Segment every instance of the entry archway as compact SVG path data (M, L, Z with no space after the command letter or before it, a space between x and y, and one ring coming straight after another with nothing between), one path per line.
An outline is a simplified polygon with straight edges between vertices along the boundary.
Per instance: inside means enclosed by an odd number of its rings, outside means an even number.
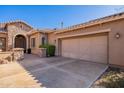
M24 48L24 52L26 52L26 40L25 36L21 35L16 35L15 40L15 48Z

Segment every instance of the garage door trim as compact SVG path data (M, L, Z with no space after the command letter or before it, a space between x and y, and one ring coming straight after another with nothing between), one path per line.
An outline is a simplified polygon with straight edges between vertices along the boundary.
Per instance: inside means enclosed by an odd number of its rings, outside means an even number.
M66 38L81 36L90 35L95 34L106 33L111 31L111 29L106 29L102 30L94 31L90 32L86 32L81 34L69 35L56 37L59 39Z

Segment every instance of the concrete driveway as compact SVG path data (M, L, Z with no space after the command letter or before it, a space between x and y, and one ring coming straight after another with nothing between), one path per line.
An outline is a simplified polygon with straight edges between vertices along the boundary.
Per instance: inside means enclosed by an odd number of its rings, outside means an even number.
M25 59L20 62L21 66L25 68L25 70L27 70L30 75L36 79L34 80L38 80L38 84L39 83L43 84L44 87L53 88L77 88L90 87L93 82L106 70L107 66L107 65L104 64L94 63L82 60L78 60L69 58L61 57L54 57L44 58L40 58L34 55L32 55L28 54L30 55L25 55Z

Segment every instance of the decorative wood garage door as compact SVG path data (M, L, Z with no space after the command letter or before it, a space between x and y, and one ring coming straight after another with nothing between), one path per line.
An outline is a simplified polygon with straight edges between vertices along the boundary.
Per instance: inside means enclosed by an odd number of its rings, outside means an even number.
M107 34L101 34L96 35L93 35L80 37L74 38L62 39L61 50L61 52L62 56L67 57L81 59L90 61L103 63L107 63Z

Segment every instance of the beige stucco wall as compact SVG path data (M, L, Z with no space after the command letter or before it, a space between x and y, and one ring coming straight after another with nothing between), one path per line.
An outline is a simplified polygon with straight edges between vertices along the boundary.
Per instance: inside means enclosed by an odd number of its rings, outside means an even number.
M48 33L48 42L49 44L53 44L54 45L55 44L56 36L54 32L50 32L52 33Z
M42 44L42 39L41 38L45 35L43 34L39 32L40 33L37 33L30 35L30 47L32 51L33 54L37 54L39 46ZM35 47L32 47L31 44L31 39L34 38L35 38Z
M58 52L59 54L58 49L58 43L57 34L56 36L55 32L50 32L52 33L48 33L48 43L56 46L55 55L59 55Z
M56 34L56 38L58 38L57 41L56 45L57 49L57 52L61 51L59 50L61 49L57 47L61 45L59 44L58 40L59 42L59 37L67 37L65 36L69 37L69 36L78 34L78 35L83 33L92 32L98 32L106 29L110 29L112 31L108 32L108 58L109 64L119 65L120 66L124 66L124 56L123 58L124 52L123 50L124 46L124 30L123 32L124 26L124 19L119 20L115 21L102 24L99 24L94 26L83 28L73 31L69 31L64 33L60 33ZM117 33L120 33L121 37L118 39L115 38L115 34ZM53 41L55 39L51 39L52 41L49 42L55 42ZM60 54L59 52L58 54Z

